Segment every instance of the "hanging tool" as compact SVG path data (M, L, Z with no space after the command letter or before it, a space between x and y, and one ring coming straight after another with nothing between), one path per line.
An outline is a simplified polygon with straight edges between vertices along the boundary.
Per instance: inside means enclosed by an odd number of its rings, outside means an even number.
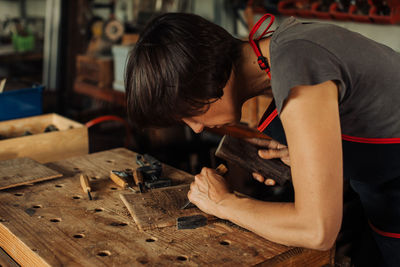
M215 170L217 173L218 174L222 176L226 174L228 171L227 167L223 164L220 164ZM182 210L185 209L189 208L192 203L188 200L181 208Z
M123 171L119 171L113 170L110 172L110 179L116 184L120 187L124 189L128 189L136 193L137 191L130 186L128 181L132 181L132 176L133 178L132 171L133 170L127 169Z
M112 42L116 42L121 39L125 31L123 23L120 22L120 21L113 19L109 20L104 23L103 33L105 38Z
M91 192L91 188L89 182L88 176L85 174L81 174L80 177L80 181L83 191L88 194L89 200L92 200Z

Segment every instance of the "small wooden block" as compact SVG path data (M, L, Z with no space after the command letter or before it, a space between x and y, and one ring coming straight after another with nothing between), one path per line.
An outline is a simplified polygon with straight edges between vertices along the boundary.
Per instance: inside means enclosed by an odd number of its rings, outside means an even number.
M17 158L15 159L0 161L0 190L10 188L41 181L57 178L63 175L29 158Z
M148 192L140 194L121 194L120 196L140 230L146 230L171 226L176 226L176 218L187 216L200 215L204 216L209 220L214 220L217 218L201 211L197 208L194 208L181 210L181 208L187 201L187 195L190 185L186 184L166 188L154 189Z
M205 216L201 215L194 215L192 216L186 216L177 218L177 228L178 230L185 229L194 229L207 225L207 219Z
M291 168L278 159L265 160L258 156L258 151L260 148L244 140L227 135L225 135L222 139L216 151L215 155L225 160L238 165L250 172L255 172L259 173L266 178L272 178L280 185L284 185L286 182L291 181Z

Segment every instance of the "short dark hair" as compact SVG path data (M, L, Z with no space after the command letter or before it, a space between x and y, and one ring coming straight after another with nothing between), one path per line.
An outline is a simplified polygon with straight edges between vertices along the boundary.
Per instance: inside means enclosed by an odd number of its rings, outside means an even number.
M184 13L166 13L155 18L147 24L134 48L130 53L126 68L125 82L128 116L135 126L144 127L165 127L181 122L182 118L195 116L204 113L211 102L222 97L224 88L229 78L235 62L240 58L242 42L231 35L221 27L197 15Z

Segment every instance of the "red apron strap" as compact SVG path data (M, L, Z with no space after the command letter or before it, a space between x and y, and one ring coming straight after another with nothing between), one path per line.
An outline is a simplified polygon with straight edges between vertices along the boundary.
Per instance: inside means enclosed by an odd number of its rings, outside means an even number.
M269 31L269 30L273 23L275 19L275 17L271 14L266 14L261 17L261 18L254 26L250 32L249 35L249 43L257 56L257 60L259 65L262 70L265 70L271 80L270 67L267 60L262 54L256 42L260 40L264 36L274 32L275 31ZM254 39L255 34L261 26L264 21L268 19L269 18L270 18L270 22L266 28L262 33L262 34Z
M387 232L381 230L377 228L370 222L369 223L369 224L373 231L374 231L380 235L387 237L396 238L400 239L400 235L399 233L395 233Z

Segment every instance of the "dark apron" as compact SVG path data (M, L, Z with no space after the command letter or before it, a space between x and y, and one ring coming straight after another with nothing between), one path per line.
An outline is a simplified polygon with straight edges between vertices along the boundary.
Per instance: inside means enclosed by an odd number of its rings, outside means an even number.
M352 187L359 195L373 233L375 239L384 258L386 266L400 266L400 138L377 139L375 138L361 138L344 135L342 135L343 157L343 169L345 179L349 179ZM275 103L273 100L263 116L258 126L258 130L264 133L282 144L288 145L282 124L277 113Z

